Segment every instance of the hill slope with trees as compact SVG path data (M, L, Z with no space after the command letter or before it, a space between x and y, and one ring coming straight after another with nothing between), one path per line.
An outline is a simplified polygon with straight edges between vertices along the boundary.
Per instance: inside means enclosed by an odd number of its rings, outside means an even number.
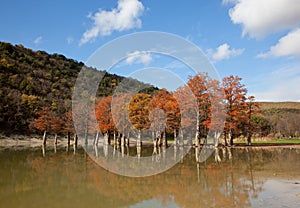
M24 134L34 132L33 123L34 119L38 116L38 112L44 107L50 108L61 114L66 113L71 106L71 102L72 90L78 74L84 65L82 62L78 62L59 54L49 54L44 51L36 51L26 48L21 45L14 45L4 42L0 42L0 131L6 133L20 133ZM124 78L118 75L106 73L105 71L97 71L105 76L100 83L97 96L106 96L111 95L115 88ZM131 85L143 86L147 93L152 93L159 89L150 85L142 83L134 79L130 79Z

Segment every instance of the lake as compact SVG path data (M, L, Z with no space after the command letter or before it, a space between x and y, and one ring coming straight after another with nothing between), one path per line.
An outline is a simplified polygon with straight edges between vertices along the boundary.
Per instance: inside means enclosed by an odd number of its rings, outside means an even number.
M85 152L83 148L79 148L74 152L71 146L68 150L63 146L55 148L49 145L43 151L41 147L0 147L0 207L36 207L40 208L55 207L134 207L248 207L299 207L300 201L300 148L287 147L263 148L248 148L244 147L236 148L219 148L218 155L213 155L206 161L202 163L197 163L195 157L195 151L193 147L182 161L163 173L147 177L135 178L117 175L106 170L96 164ZM142 147L142 155L152 153L152 147ZM134 147L127 151L134 155Z

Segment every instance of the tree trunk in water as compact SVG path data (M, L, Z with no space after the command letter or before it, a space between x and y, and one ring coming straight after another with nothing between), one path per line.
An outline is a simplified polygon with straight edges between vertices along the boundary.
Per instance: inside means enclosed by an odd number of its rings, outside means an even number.
M115 144L116 141L116 133L114 129L113 134L114 146L116 143Z
M157 145L160 146L162 145L162 137L160 132L157 132L156 135Z
M108 134L108 143L110 146L111 142L111 137L109 132Z
M137 147L137 156L139 160L141 156L141 146L137 146L136 149Z
M47 145L43 144L42 147L42 153L44 158L46 153L45 150L45 146Z
M122 134L121 141L121 146L124 147L125 145L125 136L126 135Z
M77 149L78 140L78 138L77 134L74 134L74 145Z
M70 143L70 132L68 130L67 135L67 144L69 147Z
M230 145L231 147L234 143L233 144L234 137L231 133L230 140Z
M228 146L227 139L227 133L224 133L224 145L227 146Z
M184 144L183 135L183 131L181 128L179 134L179 140L180 138L179 142L180 144L178 145L183 146Z
M104 144L107 145L108 145L108 135L107 131L104 135Z
M141 130L138 130L138 135L137 142L137 146L140 147L141 145Z
M164 129L163 135L163 139L162 137L163 144L162 145L163 147L167 147L168 143L167 145L166 131Z
M247 145L251 146L251 138L252 136L250 132L247 137Z
M155 147L156 143L155 132L154 130L151 132L153 144Z
M54 144L57 145L57 134L55 132L54 139Z
M176 130L176 129L173 130L174 134L173 132L174 136L174 144L175 146L178 145L177 137Z
M45 131L44 130L43 139L43 145L46 145L47 136L47 132Z
M97 131L94 141L94 145L98 145L99 133L99 131Z
M196 130L195 141L195 145L198 147L200 144L199 138L200 126L200 117L199 119L200 115L199 111L197 111L197 115Z
M130 132L128 130L126 141L126 145L129 146L130 142ZM125 136L125 133L124 134Z

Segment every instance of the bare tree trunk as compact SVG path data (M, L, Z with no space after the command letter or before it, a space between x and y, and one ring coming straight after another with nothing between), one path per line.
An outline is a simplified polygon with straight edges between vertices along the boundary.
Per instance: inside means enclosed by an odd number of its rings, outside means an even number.
M181 129L180 129L179 135L180 141L179 139L179 144L180 146L184 146L183 134L183 130Z
M44 158L46 154L45 148L46 146L44 143L42 146L42 154Z
M162 145L162 137L160 132L158 132L156 133L157 137L156 139L157 141L157 145L160 146Z
M47 131L44 131L43 138L43 145L46 145L47 135Z
M248 133L247 140L247 145L251 146L251 142L252 134L250 133Z
M113 133L114 145L117 143L115 143L116 141L116 133L114 129Z
M129 146L130 142L130 138L128 136L126 139L126 146Z
M74 135L74 145L76 149L77 147L78 141L78 137L76 133Z
M57 145L57 133L55 133L54 138L54 144Z
M107 131L104 135L104 144L107 145L109 144L108 138L108 134Z
M174 145L174 159L176 162L177 158L177 150L178 146L176 145Z
M67 144L69 147L70 143L70 132L68 130L67 135Z
M156 146L156 141L155 132L154 129L151 133L152 136L153 146Z
M100 134L98 130L97 132L94 140L94 145L97 146L98 145L99 135Z
M137 144L135 144L139 147L141 147L142 143L141 145L141 130L138 130Z
M168 143L167 145L166 131L164 129L163 136L162 141L163 141L162 145L164 148L167 147Z
M137 149L137 156L139 160L141 156L141 146L140 145L136 147Z
M195 148L195 154L196 162L199 163L200 163L200 148L201 147L197 146Z
M224 145L227 146L228 146L227 139L227 133L224 133Z
M124 147L125 145L125 136L126 135L122 134L121 141L121 146Z
M177 138L176 129L173 130L174 138L174 144L175 146L179 144L178 143Z
M234 137L232 133L230 136L230 145L231 147L234 143L233 144Z
M196 128L195 143L195 144L197 147L200 146L199 134L200 130L200 114L198 109L197 112L197 117Z
M121 153L123 159L125 155L125 145L121 145Z

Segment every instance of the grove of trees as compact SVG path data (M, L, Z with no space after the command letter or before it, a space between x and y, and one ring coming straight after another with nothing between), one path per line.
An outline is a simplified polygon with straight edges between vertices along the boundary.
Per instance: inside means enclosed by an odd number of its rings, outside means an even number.
M98 141L100 133L106 137L108 144L113 140L114 144L124 145L129 143L129 139L134 135L137 139L137 145L142 144L141 132L147 129L155 145L168 146L168 139L173 139L175 144L182 144L184 139L188 139L189 145L193 143L197 146L207 141L209 130L213 130L218 126L224 126L221 137L225 145L232 145L235 139L242 136L246 138L249 146L253 136L263 137L267 136L278 137L299 137L300 127L299 129L300 108L278 108L274 106L260 109L260 104L256 102L254 96L248 96L246 87L242 83L242 79L237 76L227 76L221 82L213 80L206 74L200 74L190 77L186 85L180 87L173 92L169 92L165 89L159 89L150 85L142 83L136 80L125 78L94 69L88 69L98 73L103 73L104 77L99 85L94 107L96 112L97 126L89 130L96 135ZM77 75L84 65L81 63L57 54L50 55L43 51L34 51L25 48L21 45L14 46L9 43L0 42L0 131L9 134L29 134L39 132L44 134L43 138L46 143L46 134L52 134L57 140L57 135L66 135L69 141L71 134L76 137L73 125L71 106L72 92ZM133 96L125 93L120 97L113 97L114 90L123 79L127 79L132 87L136 86L143 89ZM216 115L220 114L224 111L225 119L215 119ZM192 95L197 106L193 105L188 98ZM111 110L119 112L116 116ZM135 135L132 134L134 128Z

